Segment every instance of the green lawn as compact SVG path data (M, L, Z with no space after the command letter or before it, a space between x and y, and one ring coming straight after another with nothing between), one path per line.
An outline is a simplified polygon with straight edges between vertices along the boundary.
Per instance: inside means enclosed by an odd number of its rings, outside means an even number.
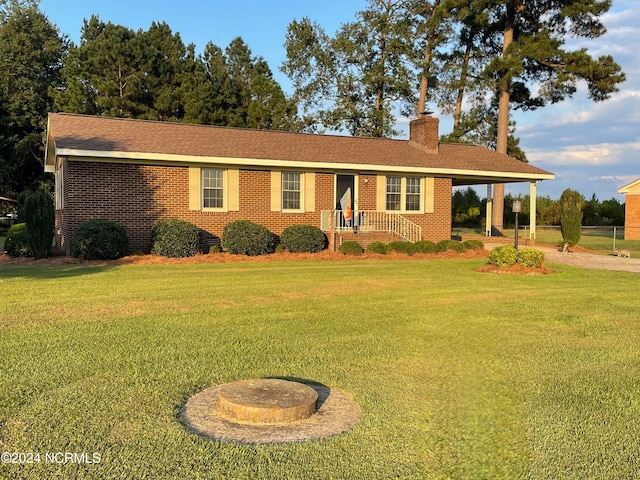
M477 478L634 478L640 470L640 333L638 275L552 266L558 273L545 276L514 276L476 273L481 260L376 260L284 262L209 265L16 267L0 267L3 300L0 304L0 452L38 452L42 461L25 465L0 463L0 478L289 478L294 479ZM262 376L289 376L316 381L346 391L363 409L359 423L347 433L321 441L283 445L249 446L216 443L188 433L177 419L185 399L211 385ZM100 463L45 463L46 452L98 453Z

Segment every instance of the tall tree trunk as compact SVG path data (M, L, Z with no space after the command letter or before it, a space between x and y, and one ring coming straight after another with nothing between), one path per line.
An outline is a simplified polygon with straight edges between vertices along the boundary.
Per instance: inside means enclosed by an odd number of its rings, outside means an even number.
M423 67L420 84L420 92L417 112L419 113L427 111L428 77L429 77L431 61L436 41L436 30L438 26L433 24L430 17L426 21L429 26L428 28L425 49L425 53ZM428 15L433 16L435 11L440 5L440 0L435 0Z
M418 105L418 113L422 112L427 111L426 101L428 88L428 73L431 60L432 52L430 46L428 41L425 54L424 65L423 73L421 77L420 89L420 93Z
M467 80L469 63L470 62L473 39L473 35L471 35L467 43L460 74L459 83L453 118L453 132L457 134L462 112L462 106L464 97L464 93Z
M499 85L499 99L498 118L496 148L497 153L507 155L507 147L509 116L510 86L511 84L509 72L504 72ZM499 235L503 235L504 197L504 184L495 184L493 199L494 197L492 216L492 234ZM514 26L515 20L515 1L507 5L505 26L503 36L503 57L508 56L507 50L513 41Z

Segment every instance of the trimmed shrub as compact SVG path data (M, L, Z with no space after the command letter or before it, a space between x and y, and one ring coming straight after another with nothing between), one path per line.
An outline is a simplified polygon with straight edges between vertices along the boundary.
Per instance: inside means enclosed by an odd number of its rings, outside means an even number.
M25 205L26 199L34 193L34 191L30 189L26 189L21 192L17 197L17 203L16 207L18 218L20 222L24 223L26 218Z
M583 197L578 191L567 189L562 192L559 202L560 212L561 233L564 241L570 244L568 246L575 246L579 241L581 236L582 208Z
M55 211L53 201L49 195L42 191L37 191L25 199L24 206L25 222L27 226L29 245L34 257L37 259L48 258L54 238L55 216Z
M525 266L530 267L537 268L541 267L544 261L544 253L538 250L534 249L523 249L518 251L516 257L516 262Z
M122 226L114 222L103 219L92 219L81 223L74 232L71 248L71 252L72 256L86 259L87 260L112 260L120 258L126 254L128 249L128 239L126 231Z
M222 241L222 248L232 254L242 254L250 256L255 256L272 253L274 252L276 244L276 236L265 227L259 224L246 220L240 220L227 224L223 230Z
M387 250L399 253L403 253L409 255L413 255L415 252L415 247L412 242L400 241L393 241L387 244Z
M467 240L462 242L463 246L468 250L483 250L484 248L484 243L479 240L475 240L471 239L473 240Z
M387 247L384 243L380 242L374 242L370 244L369 244L366 250L369 253L373 253L386 255L388 251Z
M362 255L364 251L363 247L359 243L355 241L346 241L341 245L339 246L338 251L343 254L348 255Z
M292 225L283 230L280 236L281 245L289 251L296 253L298 252L313 253L319 252L325 248L326 242L326 238L323 232L317 227L310 225Z
M7 233L4 248L7 254L16 257L28 257L33 256L31 249L29 245L27 228L26 223L18 223L10 227Z
M151 253L172 258L178 258L194 256L200 250L200 232L199 228L189 222L177 219L161 220L153 225L151 233Z
M431 253L435 253L437 250L437 246L434 242L427 240L421 240L414 243L414 246L416 253L422 253L426 254Z
M509 245L505 245L494 248L490 253L489 256L489 263L496 266L503 267L510 266L516 263L517 254L518 252L513 246Z
M443 252L451 250L458 252L464 252L466 249L462 242L454 240L442 240L436 244L437 252Z

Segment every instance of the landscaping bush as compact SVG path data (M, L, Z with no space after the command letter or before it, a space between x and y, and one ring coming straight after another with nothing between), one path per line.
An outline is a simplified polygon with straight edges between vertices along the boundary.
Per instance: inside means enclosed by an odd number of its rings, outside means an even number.
M544 259L544 253L538 250L534 249L523 249L518 251L516 257L516 262L525 266L529 267L538 268L542 266Z
M92 219L81 223L74 232L71 248L71 252L72 256L86 259L87 260L111 260L119 258L127 254L128 246L128 239L126 231L122 226L114 222L103 219Z
M319 252L325 248L326 242L326 238L323 232L317 227L310 225L292 225L285 229L280 236L281 245L287 250L294 253L299 252L314 253Z
M467 240L462 242L463 246L468 250L483 250L484 248L484 244L482 241L478 240Z
M49 195L42 191L38 191L27 197L24 203L24 219L27 226L29 245L34 257L37 259L48 258L54 238L55 216L55 211L53 201Z
M355 241L346 241L341 245L339 246L338 251L346 255L362 255L364 251L363 247L359 243Z
M386 255L388 250L387 246L384 243L380 242L374 242L370 244L369 244L366 250L369 253L373 253Z
M439 252L443 252L451 250L458 252L464 252L466 249L463 243L459 241L448 239L450 240L442 240L436 244L437 250Z
M17 197L17 203L16 208L19 221L23 223L25 222L26 215L25 212L25 205L26 199L34 193L34 191L30 189L26 189L21 192Z
M222 248L232 254L242 254L250 256L254 256L273 253L276 245L276 238L273 233L263 226L247 220L239 220L226 225L223 231L222 240Z
M437 250L437 246L434 242L427 240L422 240L414 243L415 252L422 253L426 254L431 253L435 253Z
M569 246L575 246L579 241L581 236L582 212L582 208L583 196L578 192L570 189L566 189L562 193L559 201L560 213L561 232L564 242L569 243Z
M513 246L509 245L505 245L494 248L490 253L489 256L489 263L496 266L503 267L510 266L516 263L517 254L518 252Z
M399 253L403 253L409 255L413 255L415 252L415 247L412 242L398 241L393 241L387 244L387 250L392 251Z
M26 223L19 223L10 227L7 234L4 246L4 249L8 255L15 257L28 257L33 256L31 249L29 245L27 228Z
M189 222L177 219L170 219L157 222L152 228L151 235L151 253L172 258L178 258L194 256L200 250L200 232L199 228Z

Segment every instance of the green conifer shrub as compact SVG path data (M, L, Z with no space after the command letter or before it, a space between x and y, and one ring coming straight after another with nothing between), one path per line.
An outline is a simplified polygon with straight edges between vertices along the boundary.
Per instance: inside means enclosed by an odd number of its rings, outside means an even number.
M578 191L567 189L562 192L559 202L560 214L561 232L564 242L569 243L569 246L575 246L579 241L581 236L582 206L583 197Z
M458 252L464 252L466 249L463 243L459 241L450 239L448 240L444 240L440 241L436 244L438 252L444 252L448 250L452 250Z
M88 260L112 260L120 258L128 253L128 237L125 229L120 225L111 221L103 219L91 219L80 224L75 231L71 245L71 255L78 258L82 258Z
M27 227L29 242L33 255L37 259L48 258L54 237L55 217L55 211L53 202L50 196L42 191L37 191L26 198L24 205L25 222Z
M415 252L415 247L412 242L400 241L393 241L387 244L387 249L394 252L407 254L408 255L413 255Z
M466 250L483 250L484 248L484 244L482 241L478 240L470 239L472 240L466 240L462 242L462 243Z
M242 254L250 256L255 256L273 253L277 242L275 235L262 225L246 220L239 220L228 224L224 227L222 237L222 246L225 251L234 254Z
M367 246L366 251L369 253L374 253L386 255L388 251L387 247L384 243L380 242L373 242Z
M343 254L348 255L354 255L358 256L364 254L364 249L358 242L354 241L346 241L338 247L338 251Z
M437 251L437 245L433 241L425 240L421 240L414 243L416 253L421 253L425 254L434 253Z
M156 222L152 227L151 236L151 253L171 258L193 257L200 250L200 229L189 222L177 219L170 219Z
M324 249L327 243L325 235L320 228L310 225L293 225L284 229L280 236L281 245L287 250L295 253L299 252L314 253L319 252Z

